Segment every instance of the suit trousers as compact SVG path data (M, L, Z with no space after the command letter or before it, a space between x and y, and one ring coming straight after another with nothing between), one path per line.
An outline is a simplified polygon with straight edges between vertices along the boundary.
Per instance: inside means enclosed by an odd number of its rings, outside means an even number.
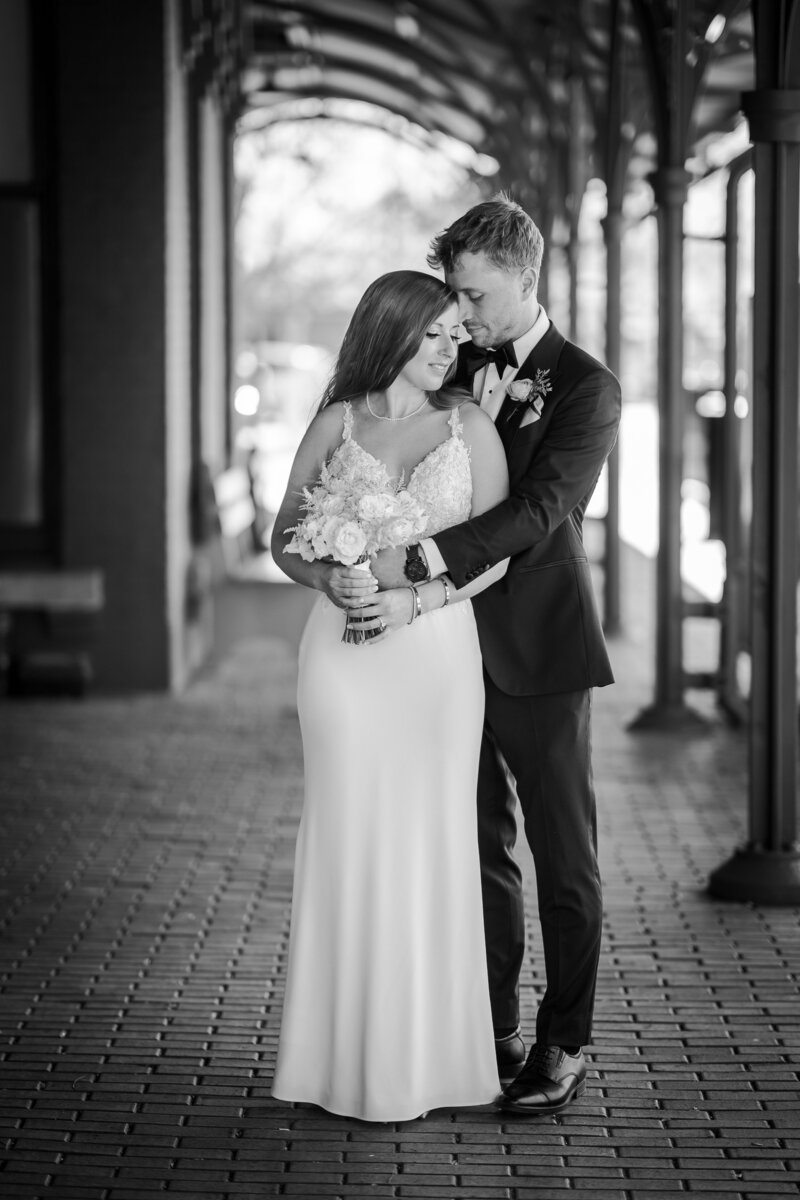
M507 696L485 673L486 711L478 783L478 824L486 942L493 1021L496 1029L515 1026L519 1019L519 979L526 947L521 873L515 859L517 797L535 867L546 984L537 1013L536 1042L561 1046L585 1045L590 1041L602 922L602 891L597 856L596 810L591 761L591 690L534 696Z

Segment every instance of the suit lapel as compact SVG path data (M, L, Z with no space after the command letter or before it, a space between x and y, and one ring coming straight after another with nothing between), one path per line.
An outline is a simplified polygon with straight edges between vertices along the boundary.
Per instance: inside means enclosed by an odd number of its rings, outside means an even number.
M551 322L546 332L517 370L516 379L534 378L537 370L549 371L549 381L552 385L557 376L558 365L561 353L565 344L565 339Z
M566 340L551 322L546 332L520 366L516 375L516 380L536 379L538 372L547 372L546 380L553 389L559 377L558 364ZM509 428L505 435L501 430L501 436L508 454L511 453L519 434L525 406L516 404L507 395L497 421L498 427L508 418ZM514 410L523 409L520 415L515 411L508 415L507 406L513 406Z

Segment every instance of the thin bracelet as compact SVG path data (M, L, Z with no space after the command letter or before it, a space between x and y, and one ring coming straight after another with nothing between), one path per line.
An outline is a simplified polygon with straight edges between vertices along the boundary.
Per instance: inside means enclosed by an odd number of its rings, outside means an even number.
M411 589L414 594L415 602L415 617L422 617L422 603L420 594L416 585L412 584Z
M450 601L450 591L448 582L446 577L443 575L438 577L444 588L444 602L442 608L448 605Z
M416 617L419 599L415 589L413 585L410 585L405 588L412 593L412 604L411 617L407 623L408 625L412 624Z

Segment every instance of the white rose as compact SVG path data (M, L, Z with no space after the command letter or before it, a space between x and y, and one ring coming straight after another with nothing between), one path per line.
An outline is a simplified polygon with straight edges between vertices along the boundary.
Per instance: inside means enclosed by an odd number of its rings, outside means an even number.
M319 504L319 509L324 516L336 516L341 515L345 507L345 498L341 495L336 495L326 494Z
M417 501L413 497L405 488L395 494L394 498L397 511L402 512L407 512L418 507Z
M334 518L334 523L328 530L327 539L332 554L338 561L346 565L353 565L366 549L366 538L362 529L355 522Z
M529 400L533 387L533 381L529 379L513 380L508 386L507 393L511 399L517 402L523 402Z
M423 511L418 501L406 490L397 494L397 505L399 514L405 517L409 520L419 525L424 525L425 520Z
M384 534L387 545L402 545L413 540L417 533L414 521L405 516L400 515L391 519L385 527Z
M317 558L323 558L329 551L326 540L325 524L317 518L308 518L305 523L304 528L305 536L310 543Z
M358 503L358 514L361 519L367 521L383 521L391 514L393 508L392 497L387 494L364 495Z

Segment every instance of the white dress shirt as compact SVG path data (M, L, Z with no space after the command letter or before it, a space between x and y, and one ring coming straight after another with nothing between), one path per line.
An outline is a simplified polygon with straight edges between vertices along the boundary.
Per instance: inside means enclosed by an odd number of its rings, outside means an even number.
M473 379L473 397L495 422L506 394L508 384L516 378L519 368L550 327L550 321L544 308L540 305L536 319L528 331L512 342L518 366L514 369L507 365L501 378L494 361L477 371ZM424 538L419 545L427 561L431 577L443 574L448 570L433 538Z

